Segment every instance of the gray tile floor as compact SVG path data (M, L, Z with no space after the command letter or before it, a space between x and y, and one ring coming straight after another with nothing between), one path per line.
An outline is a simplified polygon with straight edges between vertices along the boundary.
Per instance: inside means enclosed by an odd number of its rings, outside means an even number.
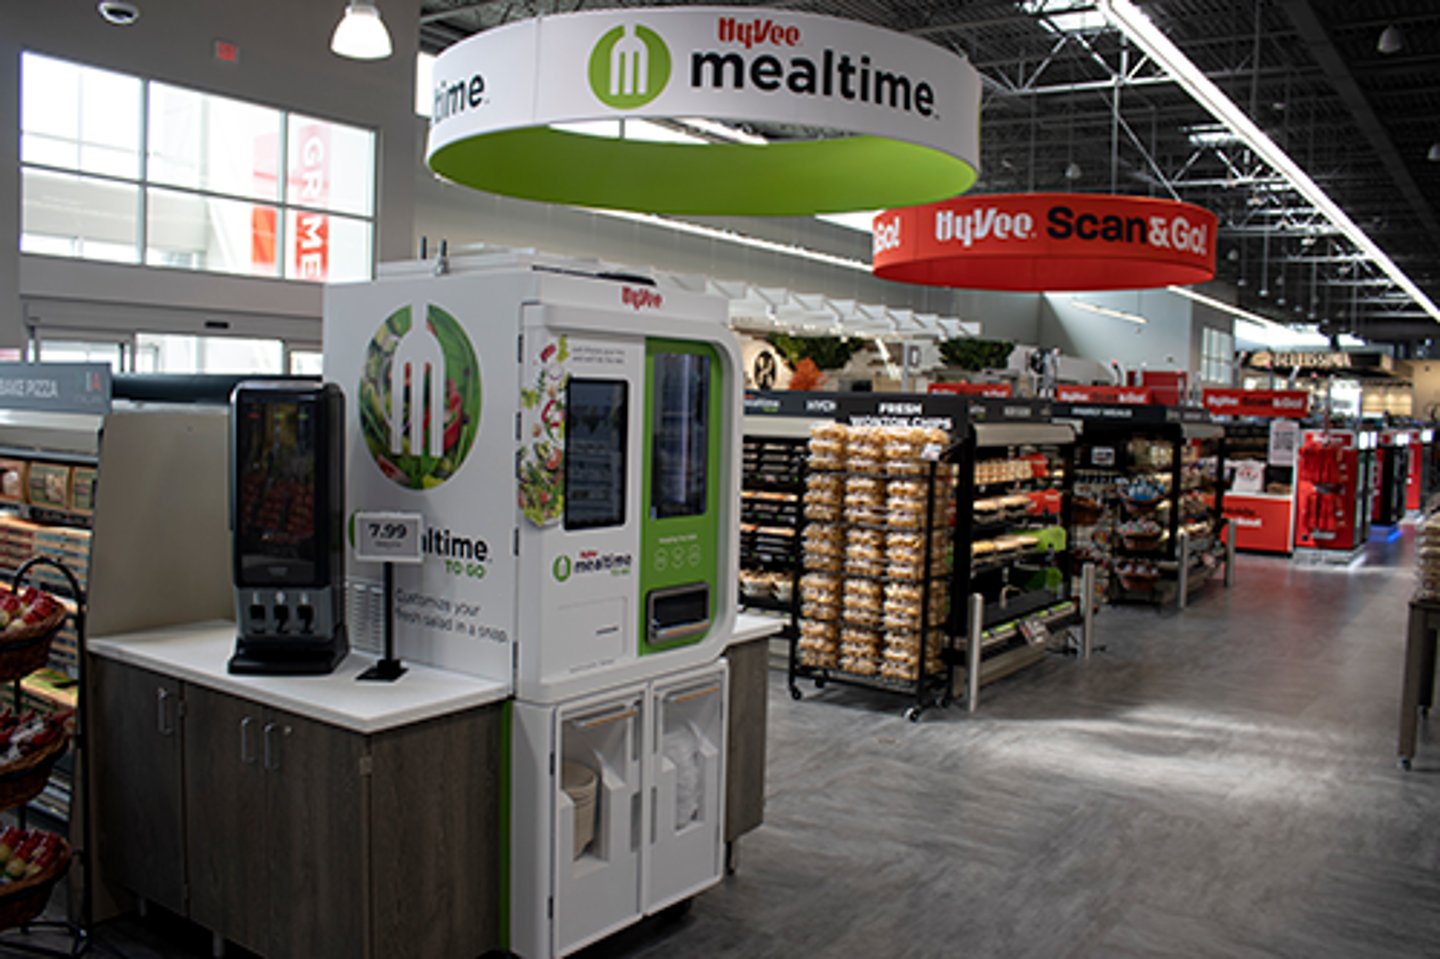
M687 915L645 924L587 951L587 959L607 957L1188 957L1440 957L1440 745L1431 719L1412 773L1399 771L1394 757L1406 604L1412 588L1410 532L1395 542L1373 542L1365 564L1349 570L1301 568L1281 558L1241 557L1233 591L1212 583L1185 614L1142 608L1106 609L1097 621L1103 651L1086 665L1059 657L984 691L978 715L955 708L930 713L916 726L901 719L899 700L833 688L792 703L780 674L772 674L767 824L741 842L739 874L697 898ZM125 957L208 955L208 939L189 931L127 923L102 930L101 939Z

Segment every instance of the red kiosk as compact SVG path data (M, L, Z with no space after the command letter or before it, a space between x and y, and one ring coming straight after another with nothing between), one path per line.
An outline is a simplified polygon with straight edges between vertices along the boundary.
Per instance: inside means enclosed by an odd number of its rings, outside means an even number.
M1308 412L1309 396L1305 391L1275 390L1206 389L1202 401L1213 416L1227 417L1227 452L1231 485L1224 499L1224 515L1235 525L1236 549L1289 555L1296 546L1296 451L1301 433L1295 423Z

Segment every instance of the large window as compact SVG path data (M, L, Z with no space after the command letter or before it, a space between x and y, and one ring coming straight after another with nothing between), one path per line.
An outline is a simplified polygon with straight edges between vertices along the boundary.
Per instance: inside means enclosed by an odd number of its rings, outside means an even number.
M1205 326L1202 331L1201 378L1206 382L1228 386L1233 382L1234 336L1228 332Z
M23 204L20 244L23 252L224 273L318 281L366 279L371 275L374 223L375 137L372 131L28 53L22 55L21 165Z

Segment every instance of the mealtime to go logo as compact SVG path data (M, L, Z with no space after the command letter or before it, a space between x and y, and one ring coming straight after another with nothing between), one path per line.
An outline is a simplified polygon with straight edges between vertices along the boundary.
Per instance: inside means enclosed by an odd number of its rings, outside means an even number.
M634 109L648 104L662 93L669 81L671 73L671 56L667 45L655 31L638 23L617 26L603 34L591 52L588 69L590 87L597 98L606 105L618 109Z
M415 304L392 311L368 344L359 387L358 415L366 445L376 465L385 476L403 488L423 490L440 486L458 471L468 455L478 432L482 396L480 370L472 345L461 324L449 313L435 304Z

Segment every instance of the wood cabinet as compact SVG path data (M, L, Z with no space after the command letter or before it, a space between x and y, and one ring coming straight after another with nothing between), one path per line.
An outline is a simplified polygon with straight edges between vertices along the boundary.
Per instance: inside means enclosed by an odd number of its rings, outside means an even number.
M272 957L479 955L500 945L501 703L483 706L366 735L209 688L95 657L97 800L102 828L95 845L108 878L129 891L166 906L253 952Z
M104 867L136 894L176 912L185 912L185 866L179 681L150 671L95 659L90 675L93 710L105 720L93 724L94 749L91 769L98 791L108 799L98 807L96 843L105 847Z

